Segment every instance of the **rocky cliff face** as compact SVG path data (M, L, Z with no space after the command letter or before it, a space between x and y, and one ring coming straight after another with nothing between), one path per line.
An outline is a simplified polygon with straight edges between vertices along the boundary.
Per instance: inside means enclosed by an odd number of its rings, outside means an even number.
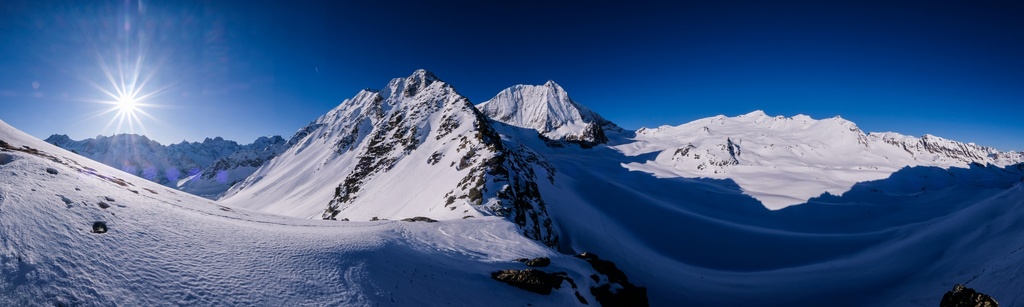
M491 125L490 121L452 87L429 72L420 70L405 78L394 79L381 90L364 90L299 131L291 141L294 145L274 161L229 192L223 202L244 206L259 197L266 206L255 209L307 217L314 215L326 219L368 220L373 218L394 219L421 216L437 219L458 219L486 215L502 216L519 225L524 235L553 246L558 240L537 185L540 179L550 180L554 169L546 168L542 158L513 140L504 140ZM269 199L264 197L283 185L290 191L303 191Z

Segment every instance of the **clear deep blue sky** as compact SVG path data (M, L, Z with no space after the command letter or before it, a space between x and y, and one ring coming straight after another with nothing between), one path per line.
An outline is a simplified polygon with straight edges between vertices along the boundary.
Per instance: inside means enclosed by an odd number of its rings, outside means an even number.
M449 1L433 3L384 1L34 1L4 0L0 6L0 119L40 138L59 132L77 139L128 131L107 125L114 114L88 117L110 106L87 102L105 97L90 81L110 89L101 67L124 63L151 77L142 93L163 89L145 101L144 133L163 143L220 136L246 143L261 135L290 134L364 88L379 88L395 77L405 77L418 68L429 69L475 103L482 102L514 83L539 84L551 79L562 85L574 99L624 127L675 125L718 114L733 116L761 109L772 115L806 114L819 119L840 115L857 123L864 131L892 131L919 136L926 133L1011 150L1024 150L1024 5L1021 1L913 1L852 1L848 3L750 1L649 2L609 4L520 1L499 4L488 1Z

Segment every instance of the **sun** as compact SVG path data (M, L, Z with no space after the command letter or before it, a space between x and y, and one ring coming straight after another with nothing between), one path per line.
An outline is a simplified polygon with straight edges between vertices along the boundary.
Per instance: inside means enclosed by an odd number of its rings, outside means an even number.
M135 98L127 95L118 98L117 103L117 107L119 112L124 113L134 113L137 109L138 106Z

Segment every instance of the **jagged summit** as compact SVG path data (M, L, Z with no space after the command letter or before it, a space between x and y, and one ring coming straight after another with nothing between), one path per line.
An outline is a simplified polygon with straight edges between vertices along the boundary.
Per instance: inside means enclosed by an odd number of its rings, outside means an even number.
M206 138L201 142L182 142L165 146L143 135L129 134L119 134L75 141L66 135L54 135L47 138L46 142L74 152L78 154L148 180L204 197L213 198L228 189L234 182L244 179L264 162L270 159L285 148L284 140L280 136L260 137L251 144L241 145L234 141L226 140L221 137Z
M541 159L512 140L503 141L488 120L451 86L425 70L418 70L408 77L392 79L381 91L363 90L296 133L289 142L292 146L288 150L227 192L221 201L227 204L284 215L341 220L399 219L417 216L446 220L493 215L502 216L516 223L526 236L553 246L558 241L537 188L549 174ZM299 181L293 180L297 175L305 179Z
M516 85L502 91L493 98L476 106L478 109L490 118L509 125L537 130L543 137L557 141L573 141L592 145L609 141L604 133L606 129L620 129L614 124L594 112L572 100L561 86L553 81L549 81L542 85Z

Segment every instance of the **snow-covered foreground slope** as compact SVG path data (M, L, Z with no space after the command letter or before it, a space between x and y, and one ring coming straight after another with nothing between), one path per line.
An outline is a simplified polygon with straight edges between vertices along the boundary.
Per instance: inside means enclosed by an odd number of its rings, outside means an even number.
M634 170L648 172L660 177L712 178L734 180L748 194L762 202L768 209L777 209L806 202L810 198L826 193L840 195L850 189L855 183L887 178L891 174L906 166L966 167L972 163L990 164L1003 166L1024 162L1024 156L1016 152L1005 153L986 147L952 141L929 135L919 138L892 133L864 133L854 123L838 117L818 121L802 114L792 117L768 116L761 110L737 117L719 116L698 120L682 125L638 130L634 141L615 147L628 156L658 154L653 159L628 163L624 167Z
M0 306L50 305L242 305L462 305L522 306L579 304L575 291L567 283L548 296L532 293L490 279L490 271L523 267L512 258L546 256L552 258L552 266L545 271L565 271L580 287L580 295L594 304L594 298L585 288L597 284L588 277L594 270L584 261L557 253L518 234L517 226L496 217L434 223L388 222L342 222L286 218L222 206L212 201L175 191L73 154L30 137L0 122L0 215ZM107 233L93 233L94 222L105 222Z

